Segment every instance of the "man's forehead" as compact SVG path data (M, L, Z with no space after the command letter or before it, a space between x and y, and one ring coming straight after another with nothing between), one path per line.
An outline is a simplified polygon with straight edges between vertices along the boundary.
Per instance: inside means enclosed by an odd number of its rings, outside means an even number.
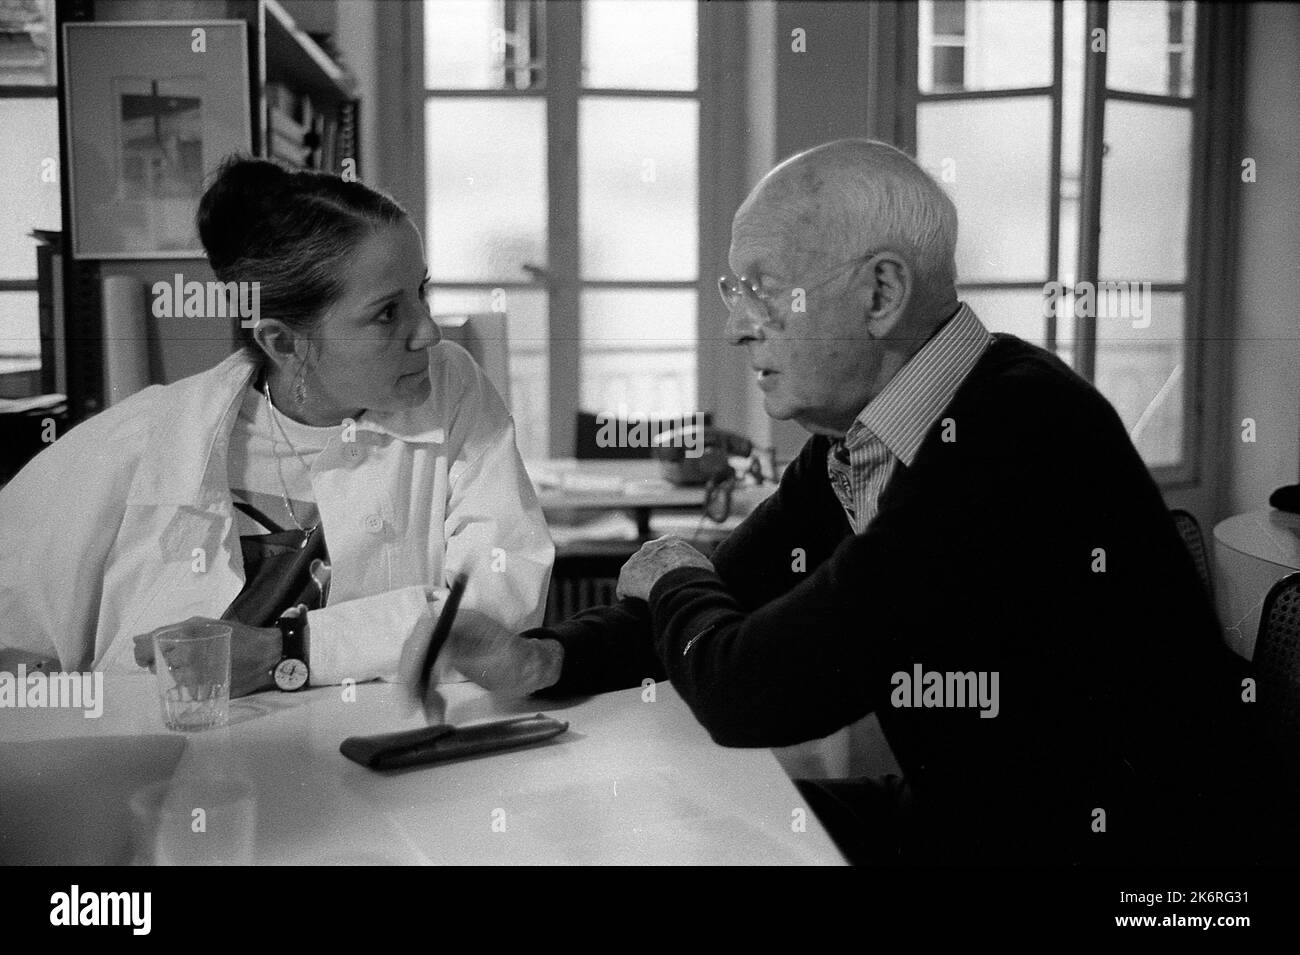
M787 192L773 200L757 193L740 208L733 221L732 239L729 257L734 270L759 270L780 274L799 268L805 261L820 254L821 232L816 211Z

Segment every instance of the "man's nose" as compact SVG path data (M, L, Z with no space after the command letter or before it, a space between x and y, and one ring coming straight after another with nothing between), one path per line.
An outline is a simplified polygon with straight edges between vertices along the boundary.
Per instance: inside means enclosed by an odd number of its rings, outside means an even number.
M751 340L759 338L761 334L761 323L756 323L754 319L754 306L746 296L737 302L734 308L729 309L727 321L725 327L725 335L728 342L733 345L742 345Z

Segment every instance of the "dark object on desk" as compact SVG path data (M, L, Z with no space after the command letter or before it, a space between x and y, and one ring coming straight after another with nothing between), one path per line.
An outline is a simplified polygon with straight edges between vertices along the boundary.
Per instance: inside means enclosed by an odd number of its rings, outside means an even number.
M706 425L701 428L689 425L659 434L652 449L653 457L659 461L664 478L677 486L696 486L719 480L731 474L730 456L748 457L753 451L753 443L742 436ZM693 456L687 454L688 450L696 452Z
M432 680L433 671L439 652L449 636L451 627L467 584L467 576L463 573L458 573L454 578L449 596L437 621L419 668L419 678L417 688L419 702L426 700Z
M652 456L649 436L659 435L683 424L682 417L639 419L620 419L593 412L578 410L576 417L574 458L581 460L648 459ZM637 436L637 440L604 440L601 435L603 430L606 437ZM706 412L702 417L706 428L712 424L712 415ZM640 436L646 436L644 443L639 440Z
M1300 513L1300 484L1281 487L1274 491L1269 499L1269 503L1272 507L1293 513Z
M1213 598L1213 586L1209 560L1207 555L1203 536L1195 516L1186 510L1174 509L1169 512L1191 557L1207 594Z
M540 714L459 728L447 724L394 733L346 738L340 746L340 752L351 760L376 771L396 769L458 759L490 752L540 743L567 731L569 723Z

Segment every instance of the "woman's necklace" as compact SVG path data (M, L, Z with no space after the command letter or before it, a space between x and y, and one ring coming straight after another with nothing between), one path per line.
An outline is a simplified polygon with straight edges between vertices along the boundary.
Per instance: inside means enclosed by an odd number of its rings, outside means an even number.
M271 396L269 386L269 374L263 378L263 390L271 417L286 444L310 475L311 469L309 464L293 444L279 419L277 410L274 405ZM302 546L306 546L307 541L316 528L315 524L310 530L304 527L297 517L292 505L285 480L281 469L277 460L277 473L281 484L283 501L292 522L303 535Z

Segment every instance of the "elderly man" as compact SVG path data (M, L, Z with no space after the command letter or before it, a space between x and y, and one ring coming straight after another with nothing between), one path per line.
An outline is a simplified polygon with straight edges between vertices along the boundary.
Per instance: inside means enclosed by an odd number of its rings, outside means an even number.
M823 737L875 711L904 776L803 784L800 789L852 862L1138 862L1223 861L1219 850L1239 839L1220 811L1227 788L1252 784L1232 735L1244 709L1242 677L1219 642L1212 610L1151 478L1109 403L1054 356L1007 334L991 334L955 291L956 212L943 191L906 155L883 143L850 139L819 146L782 163L762 180L735 215L728 276L720 281L730 341L746 348L769 415L800 423L811 435L778 488L707 560L680 539L650 541L621 570L618 606L588 611L556 627L508 637L464 630L448 647L458 667L492 689L560 695L611 689L667 676L717 743L774 748Z

